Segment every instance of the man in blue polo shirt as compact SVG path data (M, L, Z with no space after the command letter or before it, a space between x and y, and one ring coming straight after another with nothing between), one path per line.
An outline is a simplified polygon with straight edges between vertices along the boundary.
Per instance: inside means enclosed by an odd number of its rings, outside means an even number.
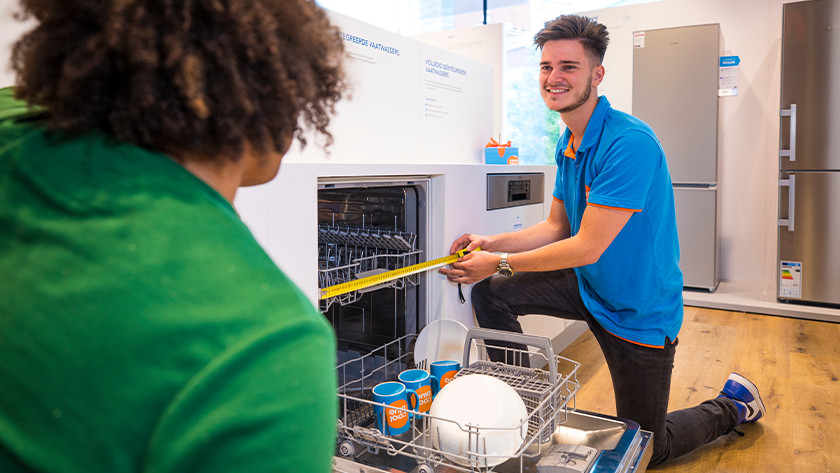
M739 423L756 421L766 412L755 385L737 373L730 374L719 396L693 408L667 413L667 409L677 336L683 319L682 282L672 185L663 150L652 129L641 120L612 108L606 97L598 97L597 88L604 78L603 60L609 39L606 27L584 16L566 15L549 22L535 37L535 44L541 49L540 78L541 94L548 108L558 112L567 128L557 144L556 158L558 169L550 214L546 220L520 231L487 236L466 233L453 243L451 252L479 247L486 251L470 253L449 268L439 270L455 283L476 283L471 296L477 320L482 327L521 332L519 315L537 313L585 321L602 349L613 379L617 416L634 420L654 434L653 465L678 457L734 429ZM520 362L499 349L489 349L491 359L513 363ZM498 346L523 347L501 342Z

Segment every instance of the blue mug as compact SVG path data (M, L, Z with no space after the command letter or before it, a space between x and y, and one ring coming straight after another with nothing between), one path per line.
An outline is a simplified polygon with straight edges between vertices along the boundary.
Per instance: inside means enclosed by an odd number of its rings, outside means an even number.
M430 368L431 376L437 380L439 387L438 391L444 387L450 382L452 381L460 369L460 364L458 361L450 360L441 360L431 363Z
M416 401L411 403L411 408L421 413L425 413L429 412L433 398L439 389L438 380L422 369L409 369L400 373L398 377L399 381L416 394Z
M413 396L416 404L418 396L416 392L399 382L391 381L378 384L373 389L373 402L385 404L390 407L385 407L378 405L373 406L377 427L383 434L392 436L401 434L409 430L411 425L410 420L413 416L409 411L409 399Z

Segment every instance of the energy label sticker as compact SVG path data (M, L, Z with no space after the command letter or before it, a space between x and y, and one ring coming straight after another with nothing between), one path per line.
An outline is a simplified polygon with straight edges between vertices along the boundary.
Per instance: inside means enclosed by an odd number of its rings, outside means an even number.
M643 31L641 32L634 32L633 35L633 47L636 48L644 48L645 46L645 32Z
M779 293L779 297L792 298L801 298L801 293L802 263L798 262L781 261L780 264Z

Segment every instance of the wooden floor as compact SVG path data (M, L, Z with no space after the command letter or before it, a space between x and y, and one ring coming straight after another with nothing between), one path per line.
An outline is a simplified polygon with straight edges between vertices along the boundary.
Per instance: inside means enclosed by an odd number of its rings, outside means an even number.
M685 323L679 335L670 399L670 411L690 407L717 395L730 371L738 371L756 384L768 411L759 422L738 427L745 435L741 437L734 433L723 437L685 456L650 470L663 472L776 473L808 473L825 472L840 473L840 324L690 307L685 307ZM577 408L614 415L615 411L611 380L603 357L593 337L588 331L561 354L581 363L579 378L581 387L577 395Z

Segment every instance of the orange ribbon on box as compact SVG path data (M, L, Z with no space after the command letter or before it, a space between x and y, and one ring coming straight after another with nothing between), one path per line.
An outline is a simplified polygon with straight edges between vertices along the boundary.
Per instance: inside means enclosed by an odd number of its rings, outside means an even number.
M511 147L511 143L510 139L507 143L503 144L498 142L492 137L485 147L497 147L498 149L499 156L502 157L504 156L506 147Z

